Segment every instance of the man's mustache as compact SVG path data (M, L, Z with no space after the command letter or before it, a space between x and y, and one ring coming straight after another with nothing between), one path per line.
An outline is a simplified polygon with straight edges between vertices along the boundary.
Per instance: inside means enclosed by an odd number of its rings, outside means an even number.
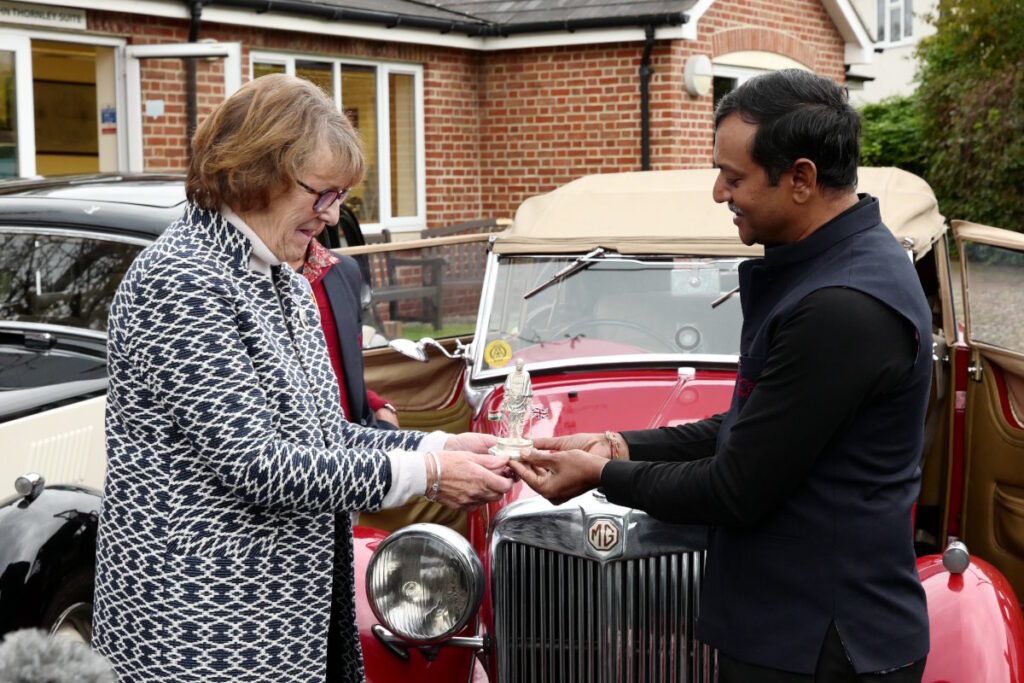
M740 210L737 206L730 201L727 205L728 209L736 215L741 217L743 214L742 210Z

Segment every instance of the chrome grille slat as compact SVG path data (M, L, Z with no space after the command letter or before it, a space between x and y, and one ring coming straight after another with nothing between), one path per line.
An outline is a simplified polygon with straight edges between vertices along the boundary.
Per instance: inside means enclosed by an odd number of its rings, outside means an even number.
M653 557L602 561L508 541L497 544L493 558L495 647L500 682L583 681L637 683L712 683L715 679L714 653L694 639L693 627L702 576L703 552L667 553Z

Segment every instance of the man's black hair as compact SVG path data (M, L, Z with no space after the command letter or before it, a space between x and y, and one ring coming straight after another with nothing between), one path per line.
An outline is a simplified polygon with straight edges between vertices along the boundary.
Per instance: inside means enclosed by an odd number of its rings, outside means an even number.
M851 190L856 187L860 148L859 140L861 123L859 113L849 104L846 89L828 78L798 69L788 69L760 75L749 80L722 98L714 114L714 125L716 132L722 120L737 113L743 121L757 126L750 149L751 158L766 171L771 185L777 185L782 173L790 169L798 158L807 158L813 161L817 169L817 183L824 188Z

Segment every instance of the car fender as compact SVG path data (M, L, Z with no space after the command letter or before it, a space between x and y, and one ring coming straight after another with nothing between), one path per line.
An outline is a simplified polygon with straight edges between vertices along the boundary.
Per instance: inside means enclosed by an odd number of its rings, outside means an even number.
M365 667L367 683L389 683L395 681L428 681L449 682L468 681L474 662L473 651L462 648L441 646L437 649L436 658L430 661L415 647L409 647L407 660L400 657L373 634L372 627L379 623L371 609L366 592L366 572L371 557L379 544L388 534L384 531L356 525L353 529L354 541L354 565L357 620Z
M1019 603L1007 579L990 564L974 556L966 570L959 574L947 571L939 554L918 558L917 567L927 598L930 623L930 649L923 678L924 683L952 683L982 681L989 683L1015 683L1024 679L1024 621Z
M59 586L75 575L94 573L97 529L101 495L90 489L68 486L45 487L36 497L12 497L0 503L0 634L17 628L40 627L51 598Z

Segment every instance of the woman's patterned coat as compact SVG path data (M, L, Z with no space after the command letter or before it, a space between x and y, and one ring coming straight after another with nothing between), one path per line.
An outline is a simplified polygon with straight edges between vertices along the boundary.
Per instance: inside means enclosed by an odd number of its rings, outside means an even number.
M217 213L189 206L183 217L137 259L118 290L111 309L108 348L110 379L106 419L108 463L99 529L93 645L111 660L122 683L189 681L324 681L331 600L336 511L339 534L337 565L343 582L334 610L347 646L340 657L345 681L361 681L363 674L355 619L352 538L348 511L376 509L390 487L390 467L384 449L416 448L423 434L368 429L345 421L314 301L300 280L287 266L273 266L271 278L250 269L251 242Z

